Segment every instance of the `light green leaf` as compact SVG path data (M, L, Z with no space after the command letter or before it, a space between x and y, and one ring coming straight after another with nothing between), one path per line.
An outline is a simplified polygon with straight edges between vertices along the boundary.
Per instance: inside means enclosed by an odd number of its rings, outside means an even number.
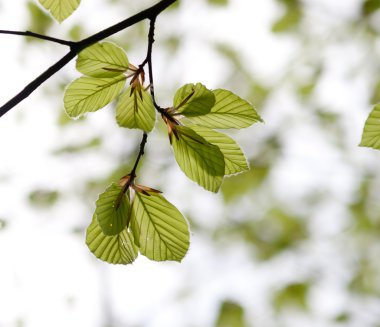
M188 126L207 141L217 146L221 151L224 157L225 165L225 175L230 175L249 170L248 164L243 152L237 143L231 138L223 133L217 132L209 128L196 125L191 125L193 126Z
M100 194L98 199L96 202L95 216L96 215L100 226L102 230L105 235L115 235L119 233L127 226L130 215L130 205L129 198L125 195L119 200L120 195L123 187L113 184L109 187L108 187L104 193ZM118 207L117 205L118 201L121 201Z
M196 117L191 117L191 122L207 127L212 128L225 129L234 128L239 129L247 127L257 122L262 122L262 120L252 105L231 92L227 90L219 89L213 91L216 98L216 103L209 113L205 115Z
M43 7L49 11L57 21L61 23L62 22L68 17L76 10L80 3L80 0L39 0L39 1Z
M128 69L129 63L127 56L123 49L110 42L105 42L101 43L97 43L81 51L78 56L76 64L76 67L78 71L86 75L94 77L114 77L124 73Z
M91 223L87 229L86 234L86 243L91 252L99 259L112 264L128 264L133 262L136 258L138 254L137 247L135 246L132 233L125 229L118 234L113 236L108 236L103 233L99 225L98 220L95 215L94 215Z
M361 141L360 146L365 147L369 147L380 150L380 104L376 104L367 119L364 128Z
M140 253L153 260L158 261L172 260L173 261L181 261L187 253L189 246L189 228L187 222L178 209L166 200L162 195L153 193L149 196L136 192L132 207L131 226L136 245L140 248Z
M121 127L136 128L149 132L152 130L155 124L155 110L152 99L149 93L141 87L141 92L136 88L132 93L132 87L130 86L121 96L117 104L116 109L116 119L118 123Z
M178 113L188 117L203 115L208 114L215 103L215 97L212 91L208 90L205 86L200 83L196 84L187 84L182 87L178 89L174 97L174 107Z
M175 157L178 164L187 177L196 182L207 190L214 192L218 191L222 182L225 170L225 166L223 154L217 146L210 143L191 129L184 126L175 126L178 134L178 140L173 134L171 138Z
M70 117L75 118L80 116L88 112L95 112L109 103L119 95L125 84L126 77L122 75L111 78L103 78L81 77L73 81L67 88L64 95L64 106L67 113Z

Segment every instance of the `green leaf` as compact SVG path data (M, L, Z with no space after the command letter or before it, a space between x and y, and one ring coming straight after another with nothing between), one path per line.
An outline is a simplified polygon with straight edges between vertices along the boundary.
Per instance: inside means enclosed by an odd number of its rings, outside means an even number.
M141 87L139 91L137 88L132 92L132 86L130 86L121 96L117 104L116 109L116 119L118 123L121 127L136 128L149 132L152 130L155 124L155 110L152 99L149 93Z
M100 226L102 230L105 235L115 235L119 233L127 226L130 215L130 205L129 198L125 194L119 201L119 196L122 190L122 187L115 184L113 184L109 187L108 187L104 193L100 194L98 199L96 202L96 207L95 214L97 217ZM120 200L119 206L117 205Z
M243 152L237 143L231 138L223 133L217 132L209 128L196 125L192 125L187 127L189 127L202 137L208 142L218 147L222 153L224 157L225 165L225 175L229 175L238 173L243 172L249 170L248 164Z
M189 230L188 223L179 211L161 195L153 193L149 196L136 192L132 207L131 226L136 245L140 248L140 253L151 259L157 261L163 261L168 260L177 261L181 261L187 253L189 246Z
M78 56L76 64L76 67L79 72L92 77L114 77L124 73L129 68L129 62L126 54L123 49L110 42L104 42L102 43L97 43L81 51Z
M95 215L94 215L91 223L87 229L86 234L86 243L91 252L99 259L112 264L128 264L133 262L136 258L138 254L137 247L135 246L132 233L125 229L118 234L113 236L108 236L103 233L99 225L98 220Z
M172 135L172 144L176 161L187 177L196 182L207 190L214 192L218 191L222 182L225 170L225 166L223 154L217 146L210 143L191 129L184 126L175 126L178 134L178 139Z
M49 11L57 21L61 23L62 22L68 17L76 10L80 3L80 0L39 0L39 1L43 7Z
M103 78L81 77L73 81L67 88L64 95L64 106L68 115L73 118L78 117L88 112L95 112L109 103L119 95L125 84L126 77L123 75L111 78Z
M380 150L380 104L376 104L378 105L375 105L372 111L366 121L365 124L360 145L360 146L365 147L369 147Z
M208 114L215 103L215 97L212 91L208 90L205 86L200 83L196 84L187 84L182 87L178 89L174 97L174 107L178 113L188 117L203 115Z
M208 114L201 116L190 118L191 122L207 127L212 128L226 129L233 128L239 129L247 127L254 123L263 121L256 111L254 107L246 101L229 91L221 89L218 89L213 91L216 98L216 102L214 106Z

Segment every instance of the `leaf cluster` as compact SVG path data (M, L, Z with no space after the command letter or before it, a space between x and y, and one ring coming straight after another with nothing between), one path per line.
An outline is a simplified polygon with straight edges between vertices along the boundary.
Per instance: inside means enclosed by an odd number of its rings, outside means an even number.
M154 99L148 91L150 85L145 85L144 63L138 66L131 64L123 49L110 42L103 42L94 44L80 52L77 59L76 68L83 75L71 83L67 88L64 95L65 110L70 117L77 118L87 113L97 111L116 99L116 122L122 127L141 130L145 133L153 131L156 121L156 110L160 115L167 126L169 139L178 165L187 177L213 193L218 191L225 176L241 173L249 169L247 161L242 150L232 138L217 130L222 129L239 129L247 127L262 120L252 105L231 92L223 89L210 90L200 83L184 85L175 92L172 106L164 109L155 104ZM90 249L98 258L113 263L130 263L137 257L137 247L142 254L153 260L181 260L188 250L189 234L187 223L179 211L156 192L151 193L152 189L135 185L134 181L136 165L127 182L123 179L123 187L113 184L98 199L93 220L87 232L87 243ZM134 190L134 196L130 197L129 186Z
M87 230L86 242L91 252L101 260L114 264L130 264L136 259L138 252L152 260L159 261L168 260L181 261L186 254L189 246L189 228L186 220L174 205L170 203L156 190L140 185L133 185L133 191L125 194L121 185L113 184L101 194L96 202L96 209L91 223ZM125 184L125 178L120 182Z

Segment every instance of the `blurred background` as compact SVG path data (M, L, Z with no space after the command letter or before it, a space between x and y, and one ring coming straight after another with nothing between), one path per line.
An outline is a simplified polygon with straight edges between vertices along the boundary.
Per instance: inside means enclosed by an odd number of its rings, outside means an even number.
M140 183L159 189L189 220L192 233L191 248L182 263L155 263L141 256L130 266L112 266L97 260L85 246L85 230L90 221L98 194L129 171L138 149L141 133L116 127L113 105L75 121L69 120L63 110L63 89L70 81L80 76L72 62L0 120L0 327L80 326L85 327L301 327L380 326L380 152L358 147L365 120L373 104L380 100L380 0L184 0L158 17L154 53L155 91L161 107L170 106L175 90L183 84L201 82L209 88L228 88L254 104L265 122L230 134L245 149L252 171L226 179L219 194L210 194L186 178L175 163L164 126L159 122L150 137L139 173ZM155 0L83 0L78 10L61 25L57 24L33 0L6 1L0 0L0 29L27 30L73 40L84 38L153 4ZM4 103L68 51L62 45L1 34L0 77L0 102ZM131 63L138 64L145 58L148 23L143 22L109 39L126 48Z

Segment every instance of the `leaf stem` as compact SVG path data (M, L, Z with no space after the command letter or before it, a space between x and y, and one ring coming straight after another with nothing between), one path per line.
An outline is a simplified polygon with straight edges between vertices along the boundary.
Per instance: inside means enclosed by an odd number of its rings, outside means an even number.
M130 177L127 181L125 185L123 187L116 201L116 209L120 206L122 199L124 195L127 191L130 186L133 185L136 174L137 169L142 156L144 155L144 152L145 146L147 142L148 134L144 131L143 135L139 148L139 152L136 159L133 167L130 173Z

